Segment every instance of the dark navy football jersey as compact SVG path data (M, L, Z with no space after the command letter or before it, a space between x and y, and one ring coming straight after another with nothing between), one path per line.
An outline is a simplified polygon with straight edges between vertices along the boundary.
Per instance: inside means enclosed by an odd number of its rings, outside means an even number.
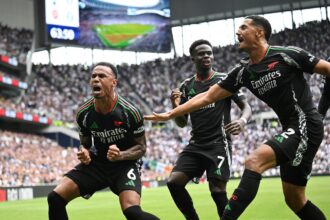
M228 77L219 83L221 87L233 93L234 93L243 86L248 88L252 93L267 104L275 111L284 127L290 123L297 123L299 118L302 120L307 113L315 109L314 103L312 101L312 94L308 84L303 75L304 72L312 74L315 66L320 60L316 57L300 48L294 47L288 47L270 46L264 58L258 64L251 64L248 58L241 60L240 64L233 69L228 75Z
M234 95L223 100L212 103L196 111L190 113L190 118L192 126L191 137L190 144L200 145L205 146L205 145L224 144L230 140L230 136L227 136L224 130L223 126L227 124L231 121L230 113L231 107L231 100L237 102L241 99L246 99L242 92ZM181 105L193 97L198 94L206 91L213 85L217 83L226 77L226 73L213 72L211 77L206 81L200 81L196 80L196 76L187 79L181 83L180 90L182 92L181 101Z
M143 118L139 109L119 95L118 98L112 111L106 114L101 114L95 110L94 98L90 99L81 106L76 116L80 136L88 137L92 137L93 143L92 149L93 157L98 161L111 163L106 157L109 146L115 143L120 150L125 150L135 145L134 140L135 137L141 137L144 133L144 129Z

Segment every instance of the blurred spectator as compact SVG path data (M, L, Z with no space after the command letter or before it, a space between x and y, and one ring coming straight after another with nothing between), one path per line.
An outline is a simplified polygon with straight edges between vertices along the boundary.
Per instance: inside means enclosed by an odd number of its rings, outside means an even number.
M32 45L33 35L33 34L32 30L23 29L11 28L6 25L4 25L0 23L0 55L8 56L10 58L15 62L11 64L16 64L17 66L17 63L25 64L26 62L26 56Z
M73 148L63 148L53 141L44 137L30 134L24 134L0 130L0 186L13 186L50 184L58 181L60 177L66 171L77 163L76 156L77 149Z

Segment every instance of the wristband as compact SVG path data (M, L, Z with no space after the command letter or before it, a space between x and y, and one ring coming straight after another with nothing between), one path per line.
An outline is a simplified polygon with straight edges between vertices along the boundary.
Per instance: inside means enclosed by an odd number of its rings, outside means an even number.
M247 119L243 117L241 117L240 120L242 120L246 125L247 123Z

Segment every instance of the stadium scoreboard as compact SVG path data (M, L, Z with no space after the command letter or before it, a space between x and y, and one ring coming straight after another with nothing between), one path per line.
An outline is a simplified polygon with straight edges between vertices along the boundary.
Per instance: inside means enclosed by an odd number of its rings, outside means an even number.
M41 3L36 11L39 16L36 27L39 26L40 45L46 44L47 45L55 44L64 45L73 45L93 48L123 50L141 52L148 52L165 53L171 51L172 35L170 21L170 13L169 0L37 0Z
M79 38L79 4L78 0L46 0L45 5L45 9L47 32L50 38L56 40L62 40L77 41Z

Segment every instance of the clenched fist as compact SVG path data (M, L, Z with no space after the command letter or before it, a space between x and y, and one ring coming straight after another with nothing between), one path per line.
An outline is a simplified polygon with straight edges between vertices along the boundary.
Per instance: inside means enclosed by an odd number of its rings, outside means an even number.
M107 155L108 160L113 161L123 160L122 159L122 157L120 149L115 145L110 145L108 150Z
M91 158L88 150L82 146L80 146L80 148L77 154L77 158L81 161L80 162L86 165L90 164L91 160Z

